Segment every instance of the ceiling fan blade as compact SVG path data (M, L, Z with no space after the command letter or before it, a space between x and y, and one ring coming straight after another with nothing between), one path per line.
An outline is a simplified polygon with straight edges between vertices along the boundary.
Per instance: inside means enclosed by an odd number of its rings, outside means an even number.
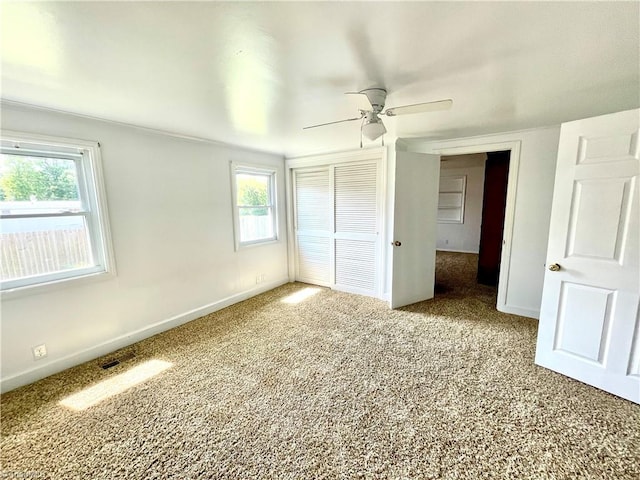
M450 98L445 100L409 105L386 109L387 110L381 114L389 116L393 116L418 113L422 113L440 110L445 110L451 108L453 102Z
M368 97L364 92L345 92L345 95L349 95L353 96L357 103L357 108L360 110L369 110L373 108Z
M362 114L361 116L337 121L329 122L321 124L313 125L305 127L302 128L304 129L309 129L323 126L346 122L359 120L363 118Z

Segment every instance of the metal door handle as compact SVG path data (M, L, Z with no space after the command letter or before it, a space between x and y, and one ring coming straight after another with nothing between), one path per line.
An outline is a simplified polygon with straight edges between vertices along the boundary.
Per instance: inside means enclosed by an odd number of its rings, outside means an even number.
M555 272L560 270L561 268L561 266L559 264L555 263L551 265L548 266L549 270Z
M401 242L399 241L395 241L391 242L392 247L393 246L397 246L397 247L401 246Z

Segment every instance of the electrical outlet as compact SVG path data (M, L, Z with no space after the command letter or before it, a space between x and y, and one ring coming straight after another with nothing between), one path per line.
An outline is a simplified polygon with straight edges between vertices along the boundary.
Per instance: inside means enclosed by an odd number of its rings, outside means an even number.
M262 280L261 281L261 276L262 275L258 274L256 276L256 284L260 284Z
M446 246L447 245L449 244L449 240L447 238L445 241Z
M37 346L32 347L32 351L34 359L34 360L38 360L43 358L47 356L47 351L46 344L42 344Z
M267 274L262 273L260 276L260 281L263 282L265 281L266 275Z

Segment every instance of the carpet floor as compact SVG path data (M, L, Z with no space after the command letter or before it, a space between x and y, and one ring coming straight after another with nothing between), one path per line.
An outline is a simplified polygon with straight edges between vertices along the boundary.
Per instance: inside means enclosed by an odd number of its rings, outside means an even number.
M437 298L391 312L384 301L298 284L284 286L133 345L117 355L132 353L136 356L104 371L100 366L106 358L83 364L2 396L2 478L109 479L221 478L230 479L640 479L640 406L534 365L537 321L495 311L495 289L475 285L474 255L440 253L438 257Z

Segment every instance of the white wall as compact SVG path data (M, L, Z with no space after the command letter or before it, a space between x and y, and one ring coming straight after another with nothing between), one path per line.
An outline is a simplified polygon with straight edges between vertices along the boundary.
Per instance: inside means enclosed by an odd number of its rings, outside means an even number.
M442 149L478 147L476 152L483 152L483 145L496 143L520 141L520 159L515 206L515 217L511 241L511 256L506 290L505 303L500 309L507 312L538 318L541 300L554 180L559 134L560 130L559 126L476 137L442 140L402 139L408 150L426 153L439 153Z
M223 145L175 137L133 127L49 111L2 104L1 120L4 129L96 141L100 141L117 274L115 278L62 288L40 294L1 298L2 386L5 391L98 356L288 281L284 175L284 160L280 156L249 151ZM234 251L230 170L230 160L271 166L277 168L279 230L281 239L276 243ZM31 347L46 342L49 357L33 361ZM256 285L256 274L266 276L264 284Z
M460 224L446 223L438 223L437 230L437 249L441 250L472 253L479 253L479 247L482 217L482 211L484 184L484 176L486 156L466 155L467 156L444 157L441 163L440 178L462 175L466 175L466 191L464 207L464 223Z

